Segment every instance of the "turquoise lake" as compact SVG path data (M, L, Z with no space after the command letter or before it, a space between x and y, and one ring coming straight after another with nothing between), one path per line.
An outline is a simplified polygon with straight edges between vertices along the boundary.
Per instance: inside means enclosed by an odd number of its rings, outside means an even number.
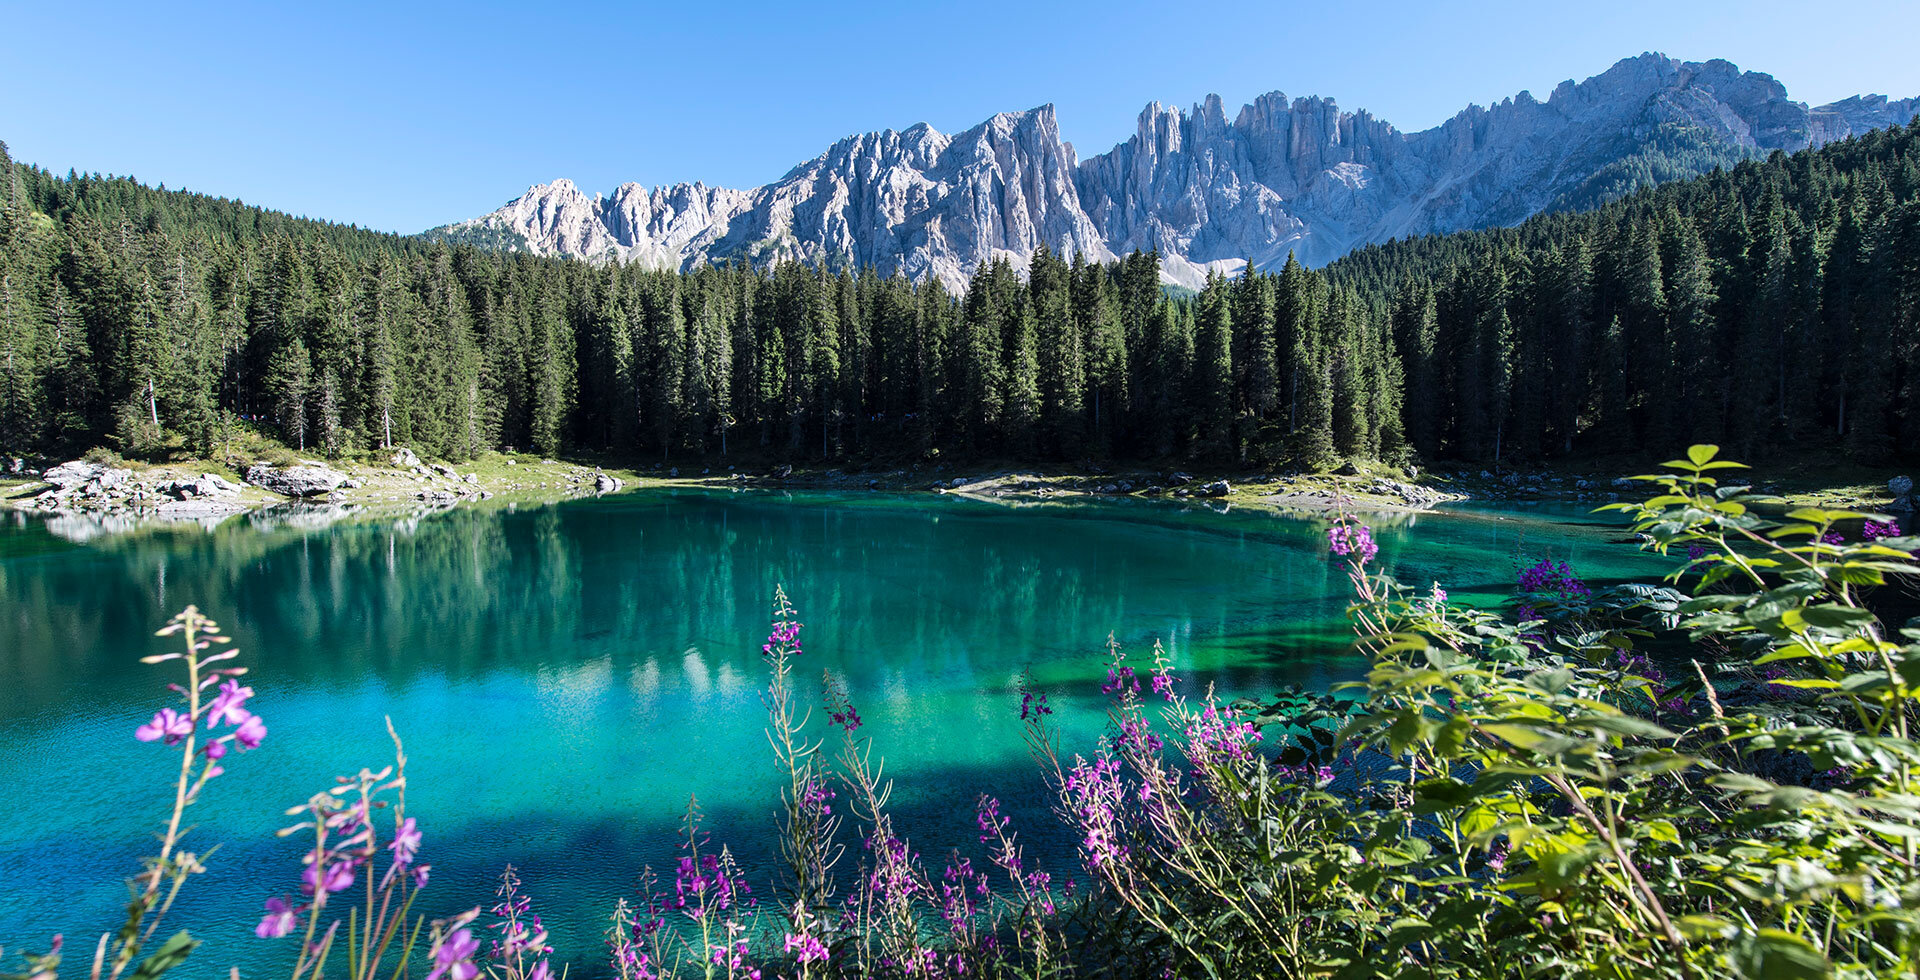
M642 866L670 867L680 815L696 794L714 841L732 847L763 894L773 880L771 829L776 775L764 736L761 651L775 586L784 585L804 620L803 691L816 691L826 672L846 684L894 781L896 824L935 867L951 847L979 856L972 808L979 792L998 796L1031 850L1057 870L1073 871L1071 843L1055 830L1019 735L1017 683L1024 670L1053 701L1068 750L1088 751L1104 725L1103 647L1110 631L1141 662L1162 639L1188 692L1215 685L1224 697L1261 696L1288 682L1322 689L1360 674L1344 619L1347 579L1325 554L1325 520L1136 500L1017 506L926 495L648 490L597 499L328 523L307 515L248 514L214 527L150 527L78 541L68 526L22 515L0 517L0 768L15 814L0 827L0 945L12 953L64 932L73 961L84 960L100 932L117 926L129 876L164 820L176 756L131 734L170 698L168 669L136 660L170 648L151 634L184 605L195 602L234 637L270 735L261 750L236 757L189 813L193 851L221 845L166 921L206 940L185 976L284 972L295 943L253 937L263 899L294 890L300 846L273 836L286 810L343 775L392 761L382 716L392 716L410 755L409 813L420 820L433 877L420 910L441 916L488 901L502 865L516 865L559 950L582 977L601 973L600 936L617 896L633 898ZM1442 583L1457 600L1502 603L1522 566L1542 556L1568 560L1592 583L1661 573L1673 563L1639 554L1584 504L1474 508L1375 519L1384 567L1410 584Z

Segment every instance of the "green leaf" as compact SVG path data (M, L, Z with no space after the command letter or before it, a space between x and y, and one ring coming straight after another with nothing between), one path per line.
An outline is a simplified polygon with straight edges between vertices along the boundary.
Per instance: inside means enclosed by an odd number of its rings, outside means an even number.
M1852 629L1873 622L1875 618L1873 614L1867 610L1833 604L1823 604L1803 608L1800 613L1807 623L1820 628L1841 630Z
M1832 965L1817 947L1801 937L1779 929L1761 929L1756 933L1742 937L1729 952L1729 961L1738 976L1746 980L1817 980L1833 976Z
M1687 940L1694 941L1729 938L1736 927L1726 920L1715 916L1695 914L1683 916L1676 921L1676 925Z
M159 949L142 961L130 976L134 980L155 980L171 969L180 965L200 943L183 930L169 938Z
M1716 456L1719 450L1718 445L1706 444L1697 444L1690 447L1687 455L1694 466L1704 466Z

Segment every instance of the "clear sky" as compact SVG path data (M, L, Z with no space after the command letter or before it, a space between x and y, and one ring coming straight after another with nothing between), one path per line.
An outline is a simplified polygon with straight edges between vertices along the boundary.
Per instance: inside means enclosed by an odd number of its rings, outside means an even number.
M952 133L999 112L1055 103L1064 135L1087 157L1129 136L1146 101L1189 105L1216 91L1232 109L1265 91L1330 96L1410 131L1433 126L1470 103L1488 104L1526 89L1543 99L1561 79L1583 79L1646 49L1693 61L1718 57L1779 77L1793 98L1817 104L1859 93L1920 95L1920 62L1911 43L1920 22L1916 0L1858 0L1838 10L1797 2L1446 2L1052 3L1045 0L815 4L714 0L661 4L551 0L535 4L453 3L65 4L0 0L0 134L17 158L53 169L125 174L313 216L406 233L490 211L534 183L569 176L591 193L631 180L652 184L691 180L742 188L771 181L847 134L925 122Z

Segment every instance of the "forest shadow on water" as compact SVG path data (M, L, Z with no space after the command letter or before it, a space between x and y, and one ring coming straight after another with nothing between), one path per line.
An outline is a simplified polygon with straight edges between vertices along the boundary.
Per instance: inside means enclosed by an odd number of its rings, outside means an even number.
M234 636L271 736L259 751L237 756L191 812L194 848L222 845L169 920L211 940L207 960L255 974L283 968L286 951L250 935L261 901L296 885L298 845L272 836L285 810L342 776L392 759L382 719L391 716L410 755L408 812L424 826L435 912L484 903L502 866L518 866L564 957L590 967L615 897L633 897L640 867L669 868L688 795L698 795L714 842L731 845L762 894L772 884L776 772L764 735L762 644L776 584L787 589L805 624L796 684L804 702L819 704L825 682L844 685L895 782L894 814L936 872L949 846L973 854L976 795L995 793L1036 856L1064 873L1073 870L1072 843L1055 826L1019 731L1022 678L1052 699L1066 752L1091 752L1105 725L1104 647L1110 632L1137 665L1161 642L1186 692L1261 697L1288 683L1323 690L1361 673L1344 619L1346 574L1325 557L1326 521L1237 509L1225 515L1135 502L1018 508L958 499L876 494L670 491L513 509L457 509L421 518L226 522L211 529L140 529L66 545L38 520L0 528L0 672L0 769L28 818L0 830L0 944L15 949L58 931L77 938L111 926L168 795L167 753L130 735L164 701L167 672L136 661L165 647L151 632L189 601ZM1569 560L1596 582L1672 565L1605 541L1618 533L1575 507L1514 514L1405 514L1378 526L1383 569L1414 585L1440 581L1460 599L1494 605L1512 592L1512 571L1540 556Z

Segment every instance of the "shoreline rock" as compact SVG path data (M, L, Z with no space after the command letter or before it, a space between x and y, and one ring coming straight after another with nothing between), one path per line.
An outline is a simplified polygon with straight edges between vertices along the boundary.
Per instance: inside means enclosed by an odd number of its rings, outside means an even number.
M265 463L256 463L246 471L245 478L251 484L281 495L294 498L305 498L330 494L350 479L347 475L322 465L303 462L296 466L281 468Z

